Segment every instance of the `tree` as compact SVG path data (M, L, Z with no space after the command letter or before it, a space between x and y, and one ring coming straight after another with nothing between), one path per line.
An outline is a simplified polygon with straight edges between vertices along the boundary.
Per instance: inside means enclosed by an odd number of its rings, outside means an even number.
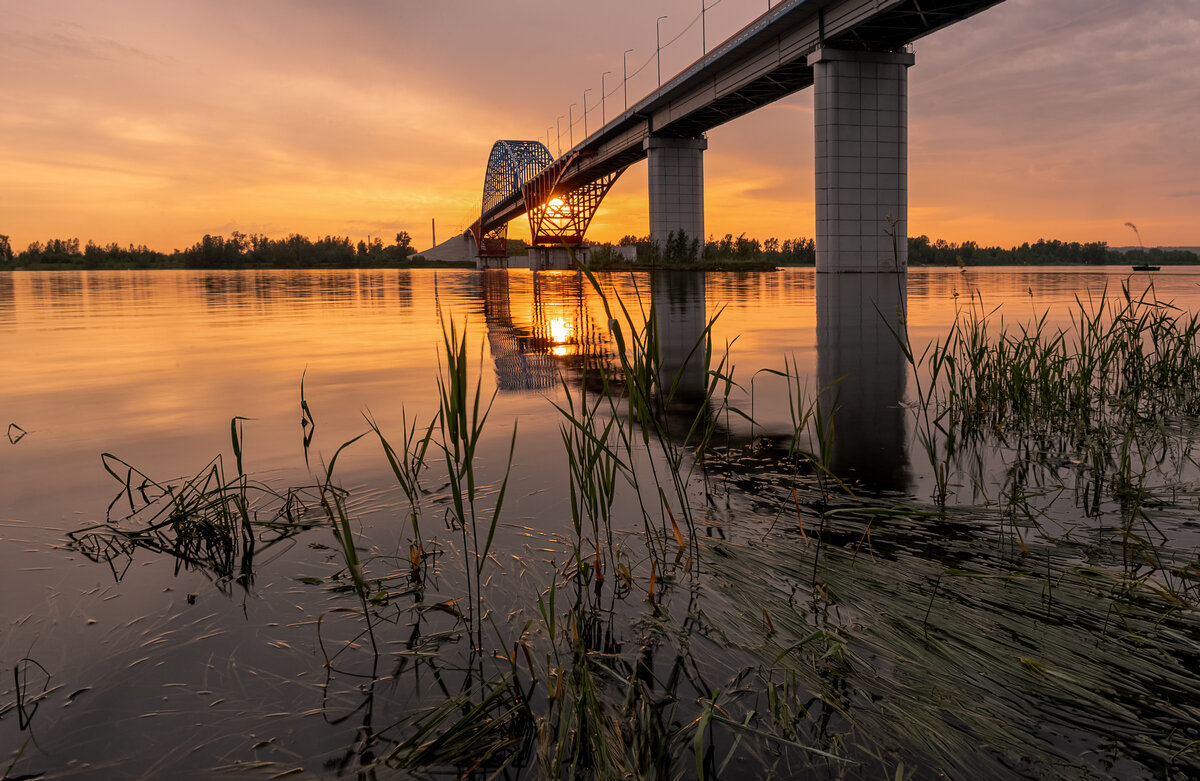
M737 237L734 243L734 252L738 258L749 258L758 256L762 250L758 240L747 238L744 233Z
M699 258L701 249L699 238L689 240L684 230L670 232L662 253L663 260L670 265L694 264Z

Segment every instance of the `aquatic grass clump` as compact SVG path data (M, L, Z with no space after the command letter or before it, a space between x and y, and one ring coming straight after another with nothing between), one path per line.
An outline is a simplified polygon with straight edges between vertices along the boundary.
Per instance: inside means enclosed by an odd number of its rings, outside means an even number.
M609 292L589 267L579 266L603 305L619 368L615 383L601 370L600 402L588 408L585 392L577 407L567 386L568 408L558 407L565 419L564 442L571 460L577 450L605 455L602 463L585 454L577 462L620 471L640 504L648 542L674 539L682 549L696 535L694 481L707 479L702 463L724 414L743 414L728 403L734 384L728 344L717 360L712 349L712 332L720 312L707 319L674 372L664 361L663 337L654 296L646 304L636 286L637 308L633 308L619 295ZM684 389L687 365L699 366L700 387ZM639 474L643 456L653 487L641 487ZM665 564L665 549L660 546L656 553L656 564ZM591 479L582 473L572 480L582 485ZM605 417L598 417L599 407L605 407Z
M505 471L493 505L487 512L484 528L480 522L485 510L477 504L476 454L496 392L483 406L481 373L476 379L472 391L467 354L467 336L465 329L460 337L452 319L442 324L445 369L438 377L440 408L437 420L440 432L437 444L443 453L455 525L461 533L464 556L470 555L470 560L463 563L467 581L467 604L470 609L471 633L477 650L482 652L484 609L481 582L504 502L518 430L514 423Z
M484 682L485 694L476 701L466 696L452 697L382 730L383 741L392 743L377 761L385 767L414 771L451 767L457 769L462 778L483 770L493 774L502 773L506 767L523 765L531 745L533 728L528 708L515 689L505 680Z
M1113 510L1125 527L1146 520L1144 509L1157 501L1153 494L1172 491L1195 477L1195 448L1200 422L1200 318L1157 299L1152 286L1136 296L1125 281L1118 297L1076 298L1068 328L1050 328L1046 312L1025 324L1007 325L997 308L987 310L981 301L959 311L947 334L934 342L912 366L929 374L930 387L917 401L918 432L939 482L939 504L945 503L950 471L957 465L984 501L1001 500L1027 519L1036 520L1052 500L1075 483L1076 503L1088 518ZM994 474L1006 476L996 486Z
M318 523L310 512L323 501L321 486L296 487L281 493L263 483L249 479L242 466L242 418L233 418L230 425L237 475L229 477L220 454L192 477L168 481L154 478L110 453L101 454L104 468L122 487L108 507L104 522L68 533L73 546L90 559L107 563L118 581L131 565L136 549L168 554L177 560L177 566L197 570L209 576L223 592L234 582L247 589L254 580L254 560L259 543L271 546Z
M601 406L603 395L589 405L585 390L578 403L564 379L563 383L566 405L558 408L565 420L560 426L560 432L567 458L568 480L572 522L576 540L575 559L580 567L584 567L584 558L594 555L593 566L597 588L603 583L606 561L610 563L609 570L615 570L612 513L618 485L618 473L627 474L629 469L615 451L616 437L613 430L619 419L604 416ZM583 551L585 524L590 527L593 552Z
M960 312L946 337L933 345L932 356L946 367L934 402L939 414L966 432L982 428L1023 436L1041 433L1063 433L1081 445L1097 427L1119 427L1180 417L1200 417L1200 316L1188 314L1156 298L1152 287L1135 297L1125 281L1118 299L1102 296L1086 303L1077 297L1070 328L1050 331L1045 313L1029 325L992 328L996 310L984 313L981 305Z
M809 579L817 552L793 530L752 543L705 542L708 602L726 606L705 613L723 637L739 638L757 662L756 706L778 733L797 736L802 743L868 763L855 777L892 777L899 767L936 767L952 776L1089 778L1121 767L1120 775L1138 776L1137 767L1161 777L1187 777L1200 770L1200 712L1190 694L1200 687L1194 638L1200 627L1195 609L1182 607L1171 595L1127 590L1119 543L1091 554L1091 563L1083 563L1078 546L1067 543L1030 543L1026 551L998 547L988 529L1001 530L1006 522L999 512L951 507L934 513L864 515L850 506L828 520L818 580ZM866 524L872 527L870 550L860 544ZM764 609L770 613L773 631L762 631ZM1189 551L1173 551L1176 563L1187 564Z

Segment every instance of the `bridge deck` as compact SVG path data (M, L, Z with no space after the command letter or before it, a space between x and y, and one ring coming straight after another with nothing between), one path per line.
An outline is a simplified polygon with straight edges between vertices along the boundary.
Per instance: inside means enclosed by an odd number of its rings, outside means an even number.
M814 75L805 58L819 47L879 51L897 50L921 37L997 4L1003 0L836 0L822 3L817 0L784 0L565 153L563 157L579 153L562 180L567 187L579 187L645 158L643 143L649 136L696 137L708 130L812 85ZM522 215L527 207L518 191L481 216L484 232Z

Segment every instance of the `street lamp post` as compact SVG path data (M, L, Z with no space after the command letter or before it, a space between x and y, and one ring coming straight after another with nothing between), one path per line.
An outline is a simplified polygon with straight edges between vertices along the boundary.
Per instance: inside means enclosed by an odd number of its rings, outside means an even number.
M592 88L586 88L583 93L583 110L584 132L584 138L588 138L587 111L587 97L588 92L592 91Z
M551 132L553 129L552 127L548 127L547 130L547 148L548 148L551 138Z
M706 5L705 0L701 0L701 11L702 33L702 57L707 54L706 41L706 30L705 19Z
M572 150L575 146L573 140L573 109L578 104L570 104L569 111L569 131L570 147Z
M623 55L623 72L624 94L624 110L628 112L628 101L627 82L628 78L627 73L627 54L633 51L633 49L627 49Z
M561 143L561 119L564 117L560 115L556 120L557 130L557 140L558 156L561 157L562 156Z
M661 24L660 26L661 21L668 18L667 16L661 16L656 21L656 62L658 73L658 85L661 89Z
M601 106L602 104L602 126L606 126L605 97L605 84L604 77L611 74L611 72L607 71L602 74Z

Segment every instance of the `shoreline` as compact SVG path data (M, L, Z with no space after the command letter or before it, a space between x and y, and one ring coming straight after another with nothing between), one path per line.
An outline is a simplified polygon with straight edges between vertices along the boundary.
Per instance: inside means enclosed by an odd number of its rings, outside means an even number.
M46 263L12 267L0 267L0 272L93 271L368 271L425 269L444 270L478 270L473 261L420 261L413 263L373 266L237 265L216 268L184 265L118 265L52 264ZM735 272L772 272L784 269L816 269L813 263L778 263L762 260L722 259L690 264L674 264L630 262L590 264L587 268L595 272L652 272L656 271ZM1057 262L1037 263L995 263L959 266L947 264L909 263L908 269L944 269L968 273L974 270L1053 267L1057 268L1094 269L1128 268L1133 272L1155 273L1144 269L1135 269L1139 264L1127 262L1116 262L1100 264ZM1177 263L1156 259L1154 265L1159 272L1177 268L1200 268L1200 263ZM524 265L505 270L529 270Z

